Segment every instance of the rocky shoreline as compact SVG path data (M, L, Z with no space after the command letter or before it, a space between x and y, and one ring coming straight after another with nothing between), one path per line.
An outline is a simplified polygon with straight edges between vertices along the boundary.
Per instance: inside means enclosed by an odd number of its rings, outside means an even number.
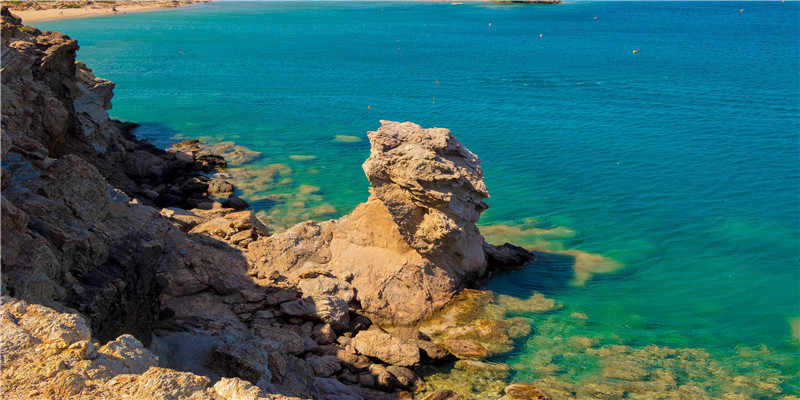
M464 311L489 302L483 293L463 289L492 271L521 267L534 259L532 253L512 245L494 246L486 243L475 225L488 197L479 160L445 129L386 121L368 135L373 149L363 167L371 185L371 197L344 218L321 222L305 222L275 236L234 193L234 185L214 173L227 167L224 155L209 153L198 141L183 141L166 152L134 137L134 125L108 119L114 83L95 77L87 66L75 60L77 42L62 34L26 27L4 7L2 11L2 398L259 399L391 399L395 398L456 399L470 396L445 389L427 391L417 372L426 365L459 360L464 368L492 368L480 359L513 349L512 340L531 327ZM523 383L505 387L505 377L492 380L511 399L548 398L542 391Z

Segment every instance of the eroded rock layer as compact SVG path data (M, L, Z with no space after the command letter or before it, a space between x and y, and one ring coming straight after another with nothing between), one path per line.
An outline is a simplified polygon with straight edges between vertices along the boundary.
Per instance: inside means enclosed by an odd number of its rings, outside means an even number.
M490 263L501 267L522 266L534 257L523 249L509 245L498 247L486 244L475 225L482 211L489 208L483 200L489 195L484 183L479 159L467 149L445 128L423 129L417 124L382 121L382 127L368 134L371 144L371 154L363 166L372 187L369 199L340 220L302 223L281 234L252 244L248 254L254 260L252 274L261 278L278 273L316 293L337 296L349 302L355 300L365 313L381 325L412 325L448 302L455 292L473 279L485 275ZM324 284L322 276L333 276L339 284Z

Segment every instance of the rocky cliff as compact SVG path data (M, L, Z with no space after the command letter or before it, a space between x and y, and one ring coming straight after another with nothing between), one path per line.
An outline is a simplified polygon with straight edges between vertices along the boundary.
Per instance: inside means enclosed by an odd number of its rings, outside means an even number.
M436 343L415 328L396 329L397 325L411 325L445 305L457 291L493 268L524 265L533 255L511 245L497 247L486 244L475 226L488 194L482 180L480 161L445 129L425 129L410 123L383 122L381 129L369 133L373 148L364 168L373 187L370 199L349 215L335 221L303 223L274 237L234 193L235 188L213 172L226 166L223 156L208 153L197 141L185 141L164 152L130 133L135 126L107 118L114 83L95 77L90 69L75 60L76 42L64 35L28 27L2 8L2 293L2 398L260 399L265 398L363 399L396 398L395 392L418 388L418 377L411 367L460 354Z

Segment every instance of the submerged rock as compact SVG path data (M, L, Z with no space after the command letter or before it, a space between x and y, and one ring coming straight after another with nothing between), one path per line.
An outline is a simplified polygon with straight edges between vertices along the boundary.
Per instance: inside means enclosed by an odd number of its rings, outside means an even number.
M516 400L549 400L552 398L533 385L522 383L515 383L506 387L504 391L509 398Z
M465 400L466 398L460 393L449 390L443 389L445 390L438 390L429 394L425 396L422 400Z
M483 358L489 355L488 350L482 345L476 341L459 339L446 339L445 344L448 351L459 358Z

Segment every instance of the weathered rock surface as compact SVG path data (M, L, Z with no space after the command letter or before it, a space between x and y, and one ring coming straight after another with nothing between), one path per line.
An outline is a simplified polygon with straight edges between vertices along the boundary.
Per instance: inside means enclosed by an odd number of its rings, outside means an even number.
M3 296L0 317L3 328L2 341L2 367L0 395L3 399L24 399L37 398L102 400L108 398L138 400L160 399L227 400L290 400L298 398L265 393L264 390L238 378L222 378L211 388L209 378L191 373L156 367L157 358L131 335L124 335L102 346L93 337L85 319L78 314L60 313L50 308ZM223 348L218 353L231 354Z
M331 285L305 284L306 295L325 293L348 301L355 300L369 317L383 325L406 325L415 323L443 305L469 281L486 273L491 262L505 268L517 263L527 263L533 256L523 249L508 246L498 249L485 243L475 224L481 212L488 207L483 200L488 196L478 158L468 150L445 128L424 129L415 124L383 121L378 131L368 133L372 147L369 159L364 164L364 170L372 186L370 198L348 215L336 221L302 223L281 234L250 244L248 257L258 261L250 274L264 278L276 272L296 282L312 271L321 270L334 277L350 277L347 281L357 294L351 299L350 287L333 289Z
M389 364L401 366L413 366L419 364L420 360L420 355L419 348L413 344L393 336L375 327L375 328L360 332L352 339L351 343L354 349L359 353L370 357L374 357Z

